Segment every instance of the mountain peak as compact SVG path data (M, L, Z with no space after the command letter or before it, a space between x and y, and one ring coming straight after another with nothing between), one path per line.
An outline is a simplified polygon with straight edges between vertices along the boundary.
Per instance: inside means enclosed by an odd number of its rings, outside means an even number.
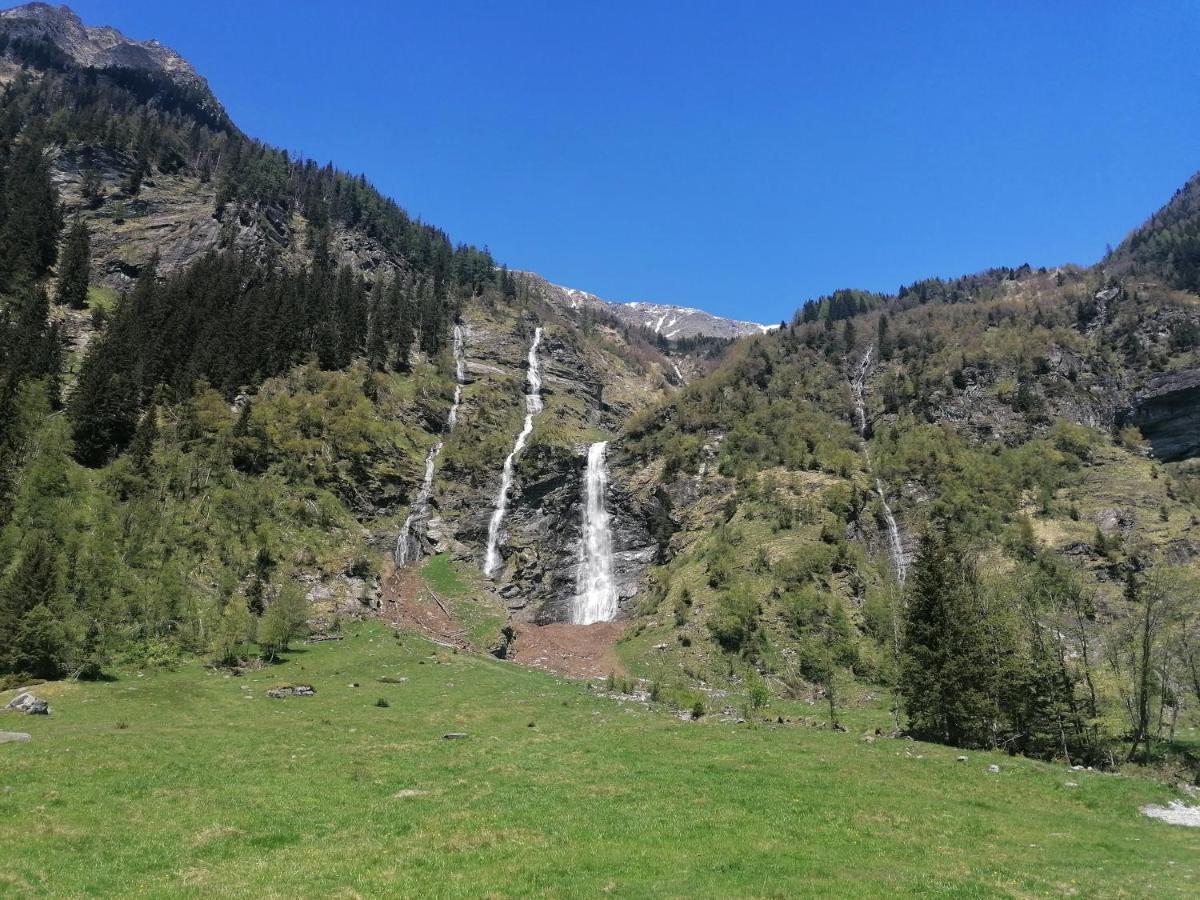
M209 90L207 83L181 55L156 40L134 41L112 26L89 26L68 6L34 2L0 11L0 30L11 37L50 43L80 66L96 68L122 68L159 72L180 84Z
M534 278L548 300L574 309L591 308L614 316L626 325L645 328L670 340L703 336L729 339L768 332L775 327L718 316L696 308L642 301L621 301L607 300L589 292L552 283L532 273L524 273Z

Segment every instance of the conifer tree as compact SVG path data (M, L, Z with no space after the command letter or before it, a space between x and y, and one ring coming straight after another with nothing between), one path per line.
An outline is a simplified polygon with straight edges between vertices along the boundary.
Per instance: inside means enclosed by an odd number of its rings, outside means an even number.
M411 366L409 355L414 338L414 321L412 295L406 290L402 275L397 274L389 285L387 305L392 321L391 335L396 351L394 366L397 371L406 372L410 370Z
M368 367L371 371L382 371L386 368L387 354L387 322L384 313L384 286L382 276L376 278L372 288L369 310L369 320L366 352Z
M87 226L81 219L76 219L69 230L63 248L59 264L59 278L56 302L66 305L74 309L83 309L87 307L90 260L90 234Z
M901 662L900 692L913 735L959 746L984 747L996 745L1002 726L999 693L1005 677L1004 665L1013 659L1015 649L1007 639L998 610L987 610L975 572L962 549L949 534L931 529L924 537L907 585L909 593Z
M57 243L62 221L57 192L50 179L50 166L43 147L38 143L23 139L17 143L5 173L3 194L0 198L3 223L0 227L0 278L8 285L16 278L40 278L53 264L57 254Z
M19 559L0 589L0 668L44 678L58 678L63 672L63 658L67 649L66 631L55 612L61 599L62 578L60 552L50 536L42 530L37 530L27 538Z

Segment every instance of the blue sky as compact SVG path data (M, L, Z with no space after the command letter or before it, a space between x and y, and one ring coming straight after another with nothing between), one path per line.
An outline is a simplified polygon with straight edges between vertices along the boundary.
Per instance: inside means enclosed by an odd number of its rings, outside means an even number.
M1091 263L1168 198L1200 164L1200 4L1178 0L1149 3L720 3L284 2L81 0L72 4L89 24L113 24L135 39L159 38L191 59L243 129L264 140L361 173L415 214L448 230L455 239L489 246L499 260L610 298L682 303L768 323L787 316L805 299L846 285L886 291L928 275L955 275L1003 264Z

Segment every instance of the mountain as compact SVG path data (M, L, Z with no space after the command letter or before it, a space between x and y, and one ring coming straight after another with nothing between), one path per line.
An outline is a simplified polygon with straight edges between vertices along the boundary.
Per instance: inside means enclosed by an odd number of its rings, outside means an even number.
M126 68L163 74L182 85L208 90L207 83L186 60L173 50L154 40L141 42L129 39L116 29L109 27L89 27L66 5L57 6L38 2L14 7L0 12L0 33L11 39L46 42L79 66L101 69Z
M550 301L574 310L590 310L608 314L630 327L642 329L669 340L703 337L730 339L767 332L774 327L725 318L694 308L640 301L618 301L606 300L588 292L551 283L532 273L526 273Z
M776 702L815 722L868 721L940 742L1113 767L1120 759L1195 772L1194 750L1171 737L1200 720L1200 591L1200 298L1194 274L1195 181L1095 267L998 268L955 279L925 279L890 295L848 289L808 302L777 330L675 307L614 303L519 272L413 218L361 177L290 155L243 133L175 62L107 32L96 36L66 11L33 5L0 19L12 31L0 50L6 86L0 134L0 560L0 673L50 678L102 674L117 661L202 659L226 668L274 658L303 623L333 637L345 617L378 617L450 645L589 676L642 679L645 696L690 716L718 709L735 721ZM606 620L584 626L580 610L595 607Z

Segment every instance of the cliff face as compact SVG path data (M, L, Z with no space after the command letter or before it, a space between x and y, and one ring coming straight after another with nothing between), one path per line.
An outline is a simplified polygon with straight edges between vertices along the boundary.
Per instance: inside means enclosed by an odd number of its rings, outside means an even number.
M431 516L426 533L426 552L448 552L465 565L480 568L505 456L510 452L523 421L527 356L534 327L544 328L538 354L542 375L543 410L536 415L527 446L516 458L508 511L500 530L501 565L489 583L517 620L542 623L568 620L578 571L584 499L583 480L588 444L616 437L630 414L665 400L674 389L664 374L666 362L645 346L636 354L620 332L608 327L583 327L562 310L534 299L526 308L515 310L470 303L463 311L466 381L456 427L446 440L434 479ZM624 607L637 593L657 549L648 526L656 512L653 499L636 491L621 466L619 442L612 448L607 502L613 528L614 572Z
M182 56L155 40L137 41L128 38L114 27L89 27L66 5L55 6L39 2L31 3L0 11L0 30L14 38L45 41L51 44L79 65L98 69L125 68L161 73L180 84L208 91L208 84Z
M1124 416L1124 421L1137 427L1149 442L1156 458L1168 462L1190 459L1200 455L1200 368L1155 376L1137 397L1132 407Z

